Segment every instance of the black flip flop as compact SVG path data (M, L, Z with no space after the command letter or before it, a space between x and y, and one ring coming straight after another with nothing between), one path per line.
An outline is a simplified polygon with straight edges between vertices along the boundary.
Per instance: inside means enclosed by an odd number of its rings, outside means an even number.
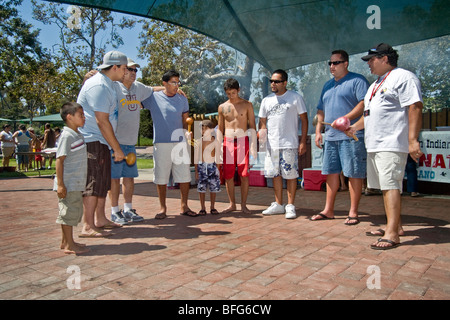
M328 217L325 215L321 213L316 214L322 217L321 219L312 219L312 217L309 218L310 221L318 221L327 220L331 220L335 219L334 217L332 218Z
M391 240L387 239L380 238L376 241L379 242L385 242L391 244L391 246L381 247L376 246L378 245L371 245L371 248L375 250L388 250L393 249L401 245L400 243L397 243Z
M351 220L355 220L357 221L353 223L349 222L345 222L344 224L350 226L356 225L360 223L360 221L358 217L352 217L348 216L347 219Z
M198 217L199 215L193 211L189 209L190 210L188 210L184 212L180 213L180 215L183 215L191 217Z
M167 217L166 213L159 213L155 215L155 219L161 220L166 218Z

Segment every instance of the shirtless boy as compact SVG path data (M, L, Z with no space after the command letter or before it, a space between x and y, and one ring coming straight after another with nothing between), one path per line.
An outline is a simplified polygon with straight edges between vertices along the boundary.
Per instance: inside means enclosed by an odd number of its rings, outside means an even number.
M219 106L218 111L219 121L219 130L222 135L224 140L223 147L223 174L230 203L230 206L221 213L226 213L236 211L236 204L234 186L234 177L236 166L240 177L241 185L241 211L245 213L251 213L246 204L249 186L249 154L250 146L248 134L248 129L253 129L252 132L256 133L255 117L252 103L239 97L240 88L237 80L231 78L226 81L224 85L224 89L229 100ZM252 148L251 153L255 158L256 152L256 135L252 135Z

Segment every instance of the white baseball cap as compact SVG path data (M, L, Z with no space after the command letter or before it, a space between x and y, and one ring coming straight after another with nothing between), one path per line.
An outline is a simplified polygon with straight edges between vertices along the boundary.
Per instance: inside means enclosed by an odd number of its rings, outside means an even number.
M133 61L132 59L128 58L127 57L128 64L127 62L127 67L131 67L136 66L134 67L140 68L140 65Z
M104 69L111 66L116 65L125 65L128 63L127 58L127 56L121 52L117 51L111 51L107 53L106 53L103 58L103 64L97 67L97 69Z

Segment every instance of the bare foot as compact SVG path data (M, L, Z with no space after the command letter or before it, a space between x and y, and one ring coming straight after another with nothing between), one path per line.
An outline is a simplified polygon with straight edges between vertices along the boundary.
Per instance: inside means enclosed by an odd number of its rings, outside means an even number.
M243 205L242 207L241 205L241 211L246 214L251 214L251 210L248 209L247 206Z
M83 228L80 234L79 235L80 238L97 238L108 237L112 235L112 233L111 232L103 231L102 229L96 228L88 228L90 229Z
M96 225L97 228L111 229L116 228L120 228L123 226L119 224L118 224L107 219L104 221L97 221L95 225Z
M377 229L377 230L366 232L366 235L369 236L375 236L380 237L384 236L385 232L385 230L381 229ZM399 229L398 234L400 236L404 236L404 231L403 229Z
M86 247L86 244L78 243L79 242L74 242L75 245L81 247ZM60 249L64 249L66 247L66 243L63 243L62 241L60 248Z
M235 205L231 205L220 213L223 213L221 214L225 213L229 213L235 211L236 211L236 207Z
M319 221L323 220L334 219L334 213L331 217L324 213L320 213L315 215L314 215L310 217L310 220L313 221Z
M67 254L77 254L75 255L86 253L90 251L90 249L85 246L81 246L75 245L73 247L67 246L69 247L64 248L64 253Z

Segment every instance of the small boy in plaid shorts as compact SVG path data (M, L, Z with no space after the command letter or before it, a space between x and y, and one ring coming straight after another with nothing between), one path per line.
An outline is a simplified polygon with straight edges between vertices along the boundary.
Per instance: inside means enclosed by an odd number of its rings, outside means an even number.
M212 214L216 214L220 213L215 208L215 203L216 193L220 191L220 174L216 164L216 155L220 154L215 152L217 145L217 141L213 135L214 133L214 124L209 120L204 120L202 123L202 137L196 145L196 159L195 168L196 180L198 181L197 188L199 195L201 205L201 209L197 215L206 215L205 198L206 192L209 186L211 203L210 212Z

